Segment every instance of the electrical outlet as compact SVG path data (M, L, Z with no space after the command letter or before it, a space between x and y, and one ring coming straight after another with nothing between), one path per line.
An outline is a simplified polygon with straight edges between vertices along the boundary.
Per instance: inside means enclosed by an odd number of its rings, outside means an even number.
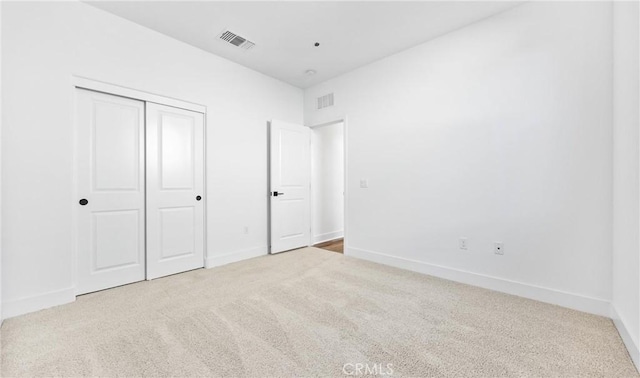
M244 226L243 229L243 234L249 234L249 228L248 226Z
M459 238L459 249L466 250L468 249L467 244L467 239L466 237L463 237Z
M360 188L368 188L368 179L360 179Z
M497 255L504 255L504 246L503 242L495 242L494 245L494 253Z

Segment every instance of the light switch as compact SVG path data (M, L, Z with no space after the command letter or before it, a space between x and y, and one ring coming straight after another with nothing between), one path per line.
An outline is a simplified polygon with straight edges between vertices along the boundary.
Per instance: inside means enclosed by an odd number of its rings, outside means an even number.
M368 179L360 179L360 188L368 188Z

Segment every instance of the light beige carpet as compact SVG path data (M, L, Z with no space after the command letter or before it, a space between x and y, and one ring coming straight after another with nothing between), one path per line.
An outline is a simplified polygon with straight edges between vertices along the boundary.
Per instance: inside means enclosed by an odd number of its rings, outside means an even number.
M500 376L557 377L638 377L616 330L609 319L354 259L330 251L308 248L278 255L262 257L210 270L199 270L152 281L134 284L80 297L74 303L7 320L2 329L2 376L346 376L343 371L354 373L358 363L369 365L369 372L392 363L393 376L491 377Z

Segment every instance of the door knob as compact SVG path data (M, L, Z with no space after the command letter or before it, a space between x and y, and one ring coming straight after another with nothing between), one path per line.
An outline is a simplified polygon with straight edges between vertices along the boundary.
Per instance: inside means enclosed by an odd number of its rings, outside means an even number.
M88 204L88 200L83 198L84 199L79 200L79 204L83 206L87 205Z
M199 201L203 198L199 195L197 197L196 195L196 200Z
M272 195L275 197L284 195L284 193L275 191Z

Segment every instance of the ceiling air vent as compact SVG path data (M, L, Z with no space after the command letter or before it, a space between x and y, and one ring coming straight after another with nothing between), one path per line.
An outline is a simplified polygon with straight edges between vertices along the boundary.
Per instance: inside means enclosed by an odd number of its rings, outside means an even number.
M321 109L335 105L334 104L334 95L335 94L331 93L317 98L317 109Z
M219 37L222 40L242 49L248 50L255 46L255 43L252 42L243 37L240 36L228 30L224 30Z

